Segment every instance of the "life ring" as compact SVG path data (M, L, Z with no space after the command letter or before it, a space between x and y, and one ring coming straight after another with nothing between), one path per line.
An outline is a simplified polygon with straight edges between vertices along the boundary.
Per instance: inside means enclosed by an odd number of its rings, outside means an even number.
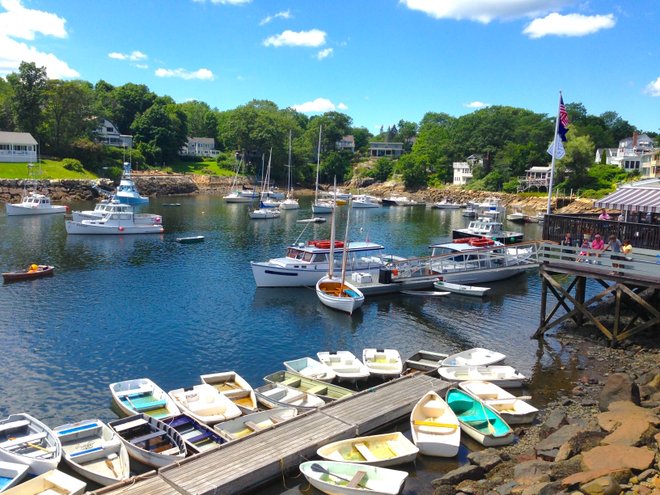
M462 244L463 243L469 243L472 241L477 240L480 238L470 237L464 237L466 238L462 238L454 239L453 242L456 243Z
M321 240L317 241L310 241L310 244L316 246L317 248L324 249L329 249L331 246L331 241L329 240ZM345 245L343 241L335 241L335 248L341 248Z
M494 241L490 239L484 238L480 239L471 239L469 243L471 246L476 247L482 247L489 246L494 244Z

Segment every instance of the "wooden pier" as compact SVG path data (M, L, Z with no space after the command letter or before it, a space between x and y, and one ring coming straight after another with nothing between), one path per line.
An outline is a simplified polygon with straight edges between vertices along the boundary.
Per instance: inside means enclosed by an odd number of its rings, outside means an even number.
M281 476L286 472L295 469L303 461L314 458L316 450L322 445L338 440L366 434L409 415L416 402L429 390L440 392L449 386L448 382L423 374L418 374L403 377L363 391L351 397L328 404L318 409L242 439L224 444L215 450L191 457L161 469L91 493L97 495L226 495L246 492Z

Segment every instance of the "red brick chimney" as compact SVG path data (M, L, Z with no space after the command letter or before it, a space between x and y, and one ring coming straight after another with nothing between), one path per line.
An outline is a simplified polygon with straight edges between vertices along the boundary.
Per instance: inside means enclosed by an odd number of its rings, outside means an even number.
M639 135L637 131L635 131L633 132L632 143L632 147L633 149L637 147L638 137Z

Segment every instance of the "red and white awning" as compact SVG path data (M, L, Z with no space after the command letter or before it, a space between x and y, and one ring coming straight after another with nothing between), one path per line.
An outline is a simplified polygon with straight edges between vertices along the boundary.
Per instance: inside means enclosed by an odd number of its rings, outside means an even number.
M622 187L613 193L599 200L594 203L595 207L628 211L660 213L660 187Z

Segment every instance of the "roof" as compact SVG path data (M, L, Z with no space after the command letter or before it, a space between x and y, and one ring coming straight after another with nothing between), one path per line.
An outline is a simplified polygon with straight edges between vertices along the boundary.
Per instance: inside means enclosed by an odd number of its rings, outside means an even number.
M37 141L34 139L30 133L20 132L12 132L0 131L0 144L32 145L38 145Z
M633 184L622 186L613 193L595 202L594 206L601 208L608 208L626 211L636 211L643 212L660 213L660 179L650 179Z

